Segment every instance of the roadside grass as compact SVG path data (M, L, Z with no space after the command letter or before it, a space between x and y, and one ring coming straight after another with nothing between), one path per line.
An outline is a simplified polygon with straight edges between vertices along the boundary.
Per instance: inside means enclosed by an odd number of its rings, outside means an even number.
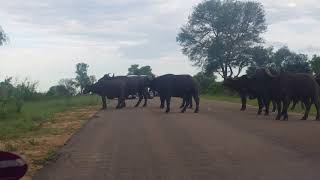
M33 160L33 164L41 166L43 166L57 159L58 157L58 147L53 148L55 149L50 149L45 155L43 158L39 159Z
M98 105L100 102L99 97L95 96L77 96L73 97L65 97L45 98L34 101L25 102L21 112L17 113L14 111L7 114L6 116L0 117L0 141L5 140L19 138L27 134L38 133L46 133L51 129L40 129L41 124L51 120L56 113L83 107L90 106ZM54 133L53 131L49 133Z
M240 97L236 96L218 95L201 95L202 98L210 100L223 101L228 102L237 103L241 104L241 100ZM302 108L301 103L298 103L295 108L294 110L291 110L292 103L291 103L289 108L289 112L302 113L300 114L304 113L304 109ZM247 100L247 104L250 105L258 107L258 104L256 99L252 100ZM316 109L314 105L312 105L310 112L311 115L316 115ZM272 109L272 104L270 104L270 112ZM239 108L240 110L240 106L239 104Z
M90 96L86 96L84 97L76 97L69 99L66 103L65 99L48 99L44 102L39 100L26 105L24 111L17 115L10 115L10 117L14 117L25 118L25 120L16 122L11 124L10 121L16 121L16 119L0 119L2 127L11 126L10 128L7 127L7 134L2 132L0 133L6 135L1 137L0 142L0 150L12 152L19 154L27 161L29 168L27 173L23 180L31 180L34 173L50 162L58 158L58 150L65 145L72 135L82 127L84 123L85 123L99 111L100 107L100 102L98 97ZM26 127L19 124L20 123L30 123L32 128L20 128L22 127ZM43 113L40 120L35 120L34 117L40 113ZM17 124L21 126L12 126L14 124ZM37 107L37 111L33 109ZM38 111L46 111L44 112L36 112Z

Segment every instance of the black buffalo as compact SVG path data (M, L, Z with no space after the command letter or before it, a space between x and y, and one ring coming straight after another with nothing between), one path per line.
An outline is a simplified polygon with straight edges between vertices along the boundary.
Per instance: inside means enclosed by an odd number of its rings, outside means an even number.
M241 99L242 105L240 110L242 111L246 110L246 108L247 98L251 99L255 99L256 98L258 102L258 108L259 106L258 113L259 114L261 114L263 107L265 107L266 102L264 102L262 96L256 91L252 88L253 85L252 80L249 76L245 75L243 75L243 76L235 78L228 78L224 80L223 85L224 86L238 93ZM276 104L273 100L273 112L277 111L276 110ZM265 114L268 115L268 111L267 109Z
M143 99L144 99L144 102L143 107L146 107L147 105L147 99L150 98L150 95L148 91L148 87L150 86L150 83L153 78L152 77L144 76L112 76L112 77L107 74L102 78L98 81L110 81L108 80L115 81L120 81L124 83L125 83L125 87L126 97L138 95L139 99L135 106L136 107L138 107Z
M314 77L316 81L318 84L319 86L320 84L320 74L316 74ZM300 101L296 100L293 100L293 104L291 108L291 110L294 110L296 106L296 104ZM301 109L304 109L304 106L302 102L301 105Z
M86 94L90 92L100 95L102 100L102 109L106 109L107 107L106 100L106 96L109 100L110 99L118 98L118 103L116 107L117 109L125 107L125 101L126 89L126 85L123 81L113 80L104 81L106 80L101 80L96 83L95 84L86 86L83 93Z
M295 73L282 72L278 75L274 75L270 73L267 69L259 69L256 73L252 78L254 83L253 87L259 92L260 92L263 98L266 103L267 110L270 100L274 100L277 102L277 106L278 114L276 118L278 121L282 116L284 120L288 120L288 108L291 101L302 101L305 106L305 113L302 120L307 120L309 112L312 104L315 104L317 112L316 120L319 120L319 107L320 103L318 97L319 99L319 87L315 79L309 74L300 73L294 74ZM284 105L281 109L281 102Z
M181 112L184 113L192 100L192 96L194 99L196 104L195 113L199 113L199 90L197 82L189 75L181 75L165 74L167 75L160 76L151 81L151 89L152 89L158 92L160 96L161 103L163 106L165 101L166 103L166 113L170 112L170 107L171 97L178 97L183 98L186 102Z

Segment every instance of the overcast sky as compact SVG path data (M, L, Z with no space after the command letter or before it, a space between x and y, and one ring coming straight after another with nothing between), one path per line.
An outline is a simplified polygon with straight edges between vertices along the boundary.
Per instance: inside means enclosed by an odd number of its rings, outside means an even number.
M39 89L43 91L55 84L62 78L74 78L75 64L79 62L84 62L90 65L89 70L89 75L95 75L99 78L106 73L126 74L128 68L131 64L150 65L156 74L174 73L179 74L195 74L200 70L195 68L182 53L175 39L180 27L186 23L188 15L192 12L192 8L202 0L9 0L0 0L0 24L10 38L10 43L0 48L0 80L7 76L15 76L21 79L27 77L35 81L39 81ZM266 9L268 28L268 32L263 35L267 44L277 47L285 45L297 52L311 54L320 53L320 3L316 0L261 0Z

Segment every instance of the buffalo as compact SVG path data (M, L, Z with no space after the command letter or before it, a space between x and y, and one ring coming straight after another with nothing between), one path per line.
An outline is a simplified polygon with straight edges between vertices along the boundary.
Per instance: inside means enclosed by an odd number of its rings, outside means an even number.
M166 102L166 113L170 112L170 107L171 97L179 97L184 99L185 101L184 106L181 112L184 113L192 100L192 96L194 99L196 104L195 113L199 113L199 90L197 82L189 75L181 75L165 74L167 75L160 76L156 78L151 81L151 89L157 91L159 94L161 102L161 106L165 107L164 106L164 102Z
M125 82L116 80L107 80L109 81L103 80L101 80L96 83L95 84L86 86L83 93L86 94L90 93L91 92L100 95L102 100L102 109L107 109L106 98L111 99L118 98L118 103L116 107L118 109L125 107L125 101L124 103L126 92L126 86Z
M297 101L302 101L306 107L304 115L301 120L307 120L309 112L312 104L315 104L317 111L316 120L319 120L319 104L320 106L319 97L319 87L316 81L312 75L308 74L301 73L293 74L295 73L282 72L278 75L274 75L267 69L259 69L252 78L253 80L253 88L262 95L263 98L266 103L266 109L270 108L269 107L269 102L274 99L277 103L277 109L278 113L276 119L279 120L282 116L284 120L288 120L288 113L287 113L289 105L292 100ZM281 110L281 103L283 104L282 111Z
M139 99L135 106L136 107L138 107L143 99L144 99L144 102L143 107L146 107L147 105L147 100L150 96L149 91L148 93L148 88L152 79L152 77L144 76L112 76L112 77L107 74L102 78L98 81L123 81L121 82L125 83L125 87L126 97L138 95Z
M243 76L235 78L228 78L224 80L223 85L224 86L238 93L241 99L242 105L240 110L242 111L246 110L246 108L247 98L252 99L253 99L257 98L259 110L258 108L258 114L261 114L263 107L265 107L266 102L263 101L263 99L259 93L252 88L252 79L247 75L243 75ZM276 110L276 104L273 100L273 110L271 111L275 112ZM267 109L265 114L268 115L268 111Z

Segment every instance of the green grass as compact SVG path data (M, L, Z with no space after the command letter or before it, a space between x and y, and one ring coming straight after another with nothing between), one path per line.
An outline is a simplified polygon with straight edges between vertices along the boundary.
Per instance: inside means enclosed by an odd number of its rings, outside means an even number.
M235 103L239 103L239 110L240 108L241 101L240 97L235 96L219 95L211 96L213 95L202 95L201 97L205 99L220 101L230 102ZM291 111L290 109L292 104L290 104L289 111L291 112L300 113L304 113L304 109L301 107L300 103L298 103L295 108L295 110ZM247 103L248 105L257 106L258 106L257 100L255 99L253 100L248 100ZM311 116L316 114L316 109L313 105L310 111ZM272 109L272 104L270 104L270 112Z
M35 101L25 102L21 112L17 113L13 111L0 118L0 140L15 138L18 138L22 136L26 133L28 133L38 129L40 124L46 121L50 121L55 113L61 112L75 108L93 105L99 105L100 101L99 97L95 96L77 96L75 97L65 97L45 98Z

